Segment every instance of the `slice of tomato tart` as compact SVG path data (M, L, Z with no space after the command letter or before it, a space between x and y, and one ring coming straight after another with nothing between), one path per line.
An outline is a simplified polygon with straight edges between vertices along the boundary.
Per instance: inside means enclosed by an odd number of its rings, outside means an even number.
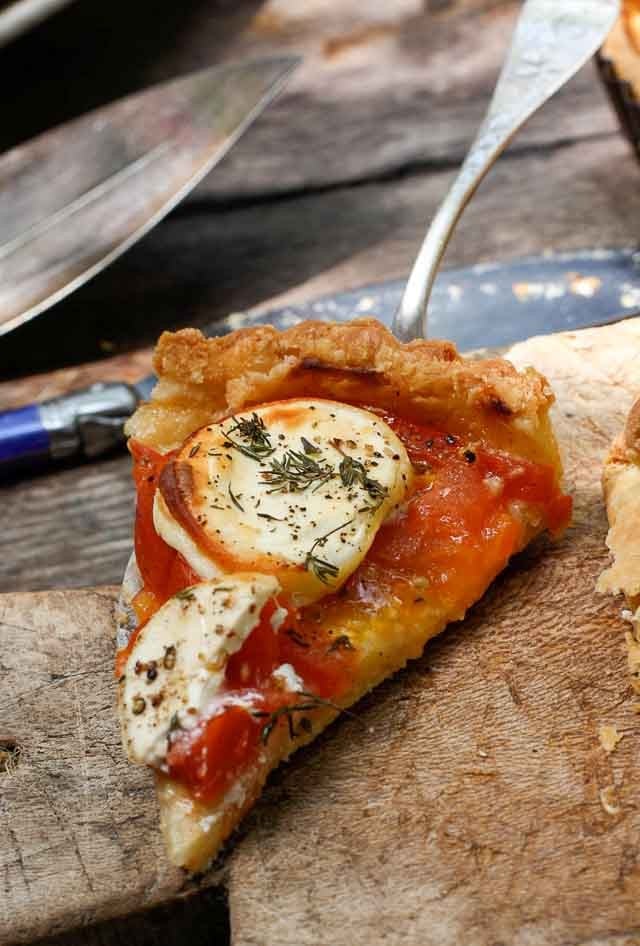
M347 324L305 323L283 332L264 326L209 340L193 329L161 336L154 358L158 382L151 400L139 408L127 427L137 489L134 566L124 584L125 611L134 616L121 628L116 668L123 739L130 760L155 770L163 831L171 861L192 870L202 870L256 799L269 772L379 682L421 654L427 640L463 616L512 557L544 529L558 535L568 524L572 504L561 488L561 465L548 414L553 398L545 379L531 369L520 373L505 360L463 360L448 342L399 343L375 320L359 320Z

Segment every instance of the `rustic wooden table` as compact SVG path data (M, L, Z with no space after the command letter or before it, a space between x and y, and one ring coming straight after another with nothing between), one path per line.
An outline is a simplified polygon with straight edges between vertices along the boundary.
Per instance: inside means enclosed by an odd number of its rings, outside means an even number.
M99 378L137 378L149 369L151 343L163 327L206 324L230 311L271 307L407 273L428 219L447 189L478 124L492 90L518 5L510 0L393 0L380 4L343 0L228 0L190 0L158 6L157 0L112 0L107 4L77 2L1 53L0 78L6 95L0 146L2 150L58 122L152 82L214 62L285 50L303 53L305 62L278 103L267 111L219 168L166 220L106 272L45 315L2 342L0 409L61 392ZM527 126L481 188L460 225L446 258L447 267L546 251L635 245L640 229L640 174L590 64ZM132 490L127 457L116 457L4 485L0 490L3 526L0 589L7 591L116 584L131 549ZM225 914L216 891L207 891L193 902L56 940L59 944L212 942L213 929L224 943Z

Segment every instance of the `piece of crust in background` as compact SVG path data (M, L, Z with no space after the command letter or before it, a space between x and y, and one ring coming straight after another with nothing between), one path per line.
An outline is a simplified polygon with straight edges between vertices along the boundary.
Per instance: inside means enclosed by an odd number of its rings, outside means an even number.
M604 593L625 594L630 612L624 615L630 619L632 629L626 632L629 668L634 688L640 695L640 397L634 404L629 414L623 433L615 440L605 461L602 480L604 496L610 528L606 540L613 557L612 565L599 578L597 590Z
M282 332L267 326L238 331L228 336L208 339L195 329L162 334L153 359L158 383L149 402L140 406L127 425L127 434L163 452L175 448L196 429L236 412L279 399L310 396L380 408L476 438L532 461L553 466L558 482L562 474L560 457L548 414L554 398L546 379L533 369L518 370L504 359L463 359L451 343L428 341L399 342L378 321L365 319L343 324L307 322ZM209 806L193 800L183 786L160 774L156 779L163 831L172 861L193 870L202 869L255 801L269 772L299 746L314 738L337 715L334 709L322 708L309 713L312 729L293 741L284 727L273 734L258 763L222 801ZM396 609L375 620L366 615L352 618L348 626L333 625L336 636L346 632L370 654L364 673L340 703L346 707L421 653L426 642L452 621L461 619L472 602L430 603L420 596L403 610ZM543 529L539 518L526 524L522 548ZM387 633L391 622L404 628L403 635ZM478 598L496 575L488 575Z

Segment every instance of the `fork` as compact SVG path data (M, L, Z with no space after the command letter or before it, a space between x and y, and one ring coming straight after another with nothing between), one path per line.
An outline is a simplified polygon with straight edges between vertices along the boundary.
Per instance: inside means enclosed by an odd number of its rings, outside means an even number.
M620 12L620 0L526 0L519 17L508 53L485 118L458 174L431 223L411 271L393 323L394 335L404 341L427 336L428 324L427 312L430 293L441 261L456 224L483 178L523 124L590 59L603 42Z

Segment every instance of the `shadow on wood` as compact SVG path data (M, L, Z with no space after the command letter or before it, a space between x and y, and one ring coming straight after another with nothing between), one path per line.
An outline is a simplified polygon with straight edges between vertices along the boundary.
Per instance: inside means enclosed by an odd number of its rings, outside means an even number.
M102 946L228 946L230 931L227 899L223 888L212 888L169 903L143 913L135 914L83 929L36 941L30 946L95 946L98 942Z

